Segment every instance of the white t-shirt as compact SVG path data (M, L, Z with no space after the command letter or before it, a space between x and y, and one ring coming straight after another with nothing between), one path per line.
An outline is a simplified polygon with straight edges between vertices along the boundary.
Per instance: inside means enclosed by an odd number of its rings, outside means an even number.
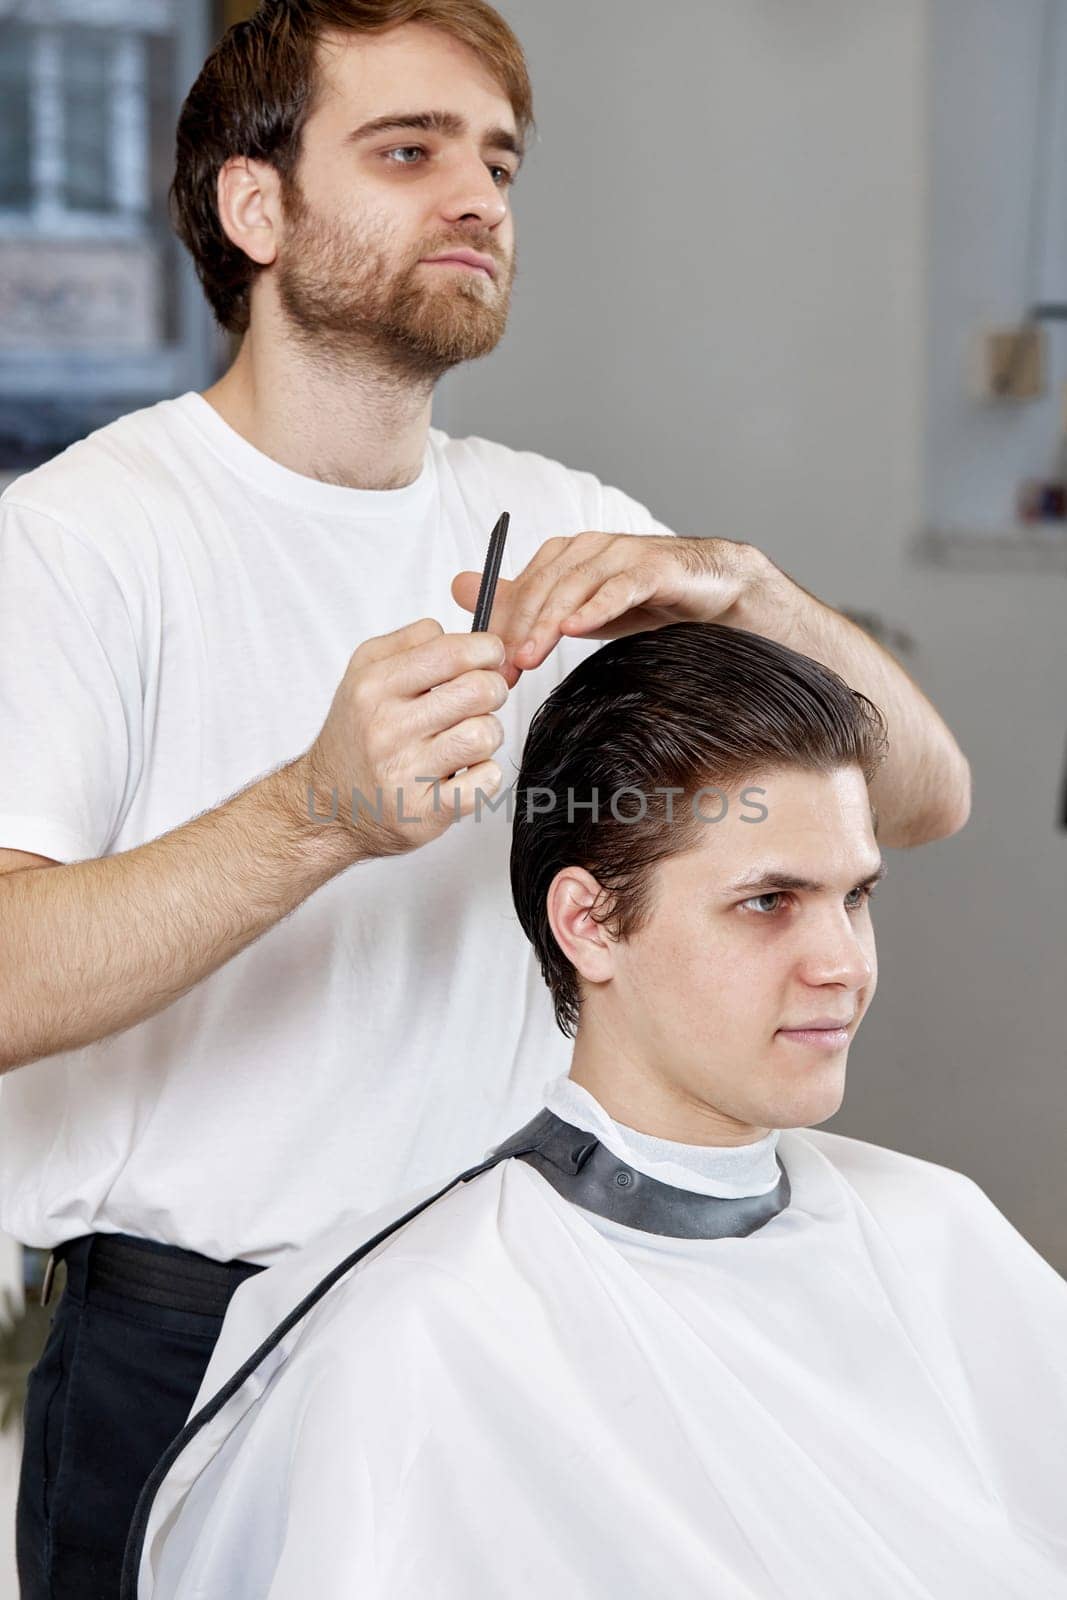
M0 501L0 845L72 862L133 849L219 804L311 745L356 646L429 614L448 631L469 631L472 618L450 596L453 575L483 566L490 530L503 509L512 514L501 576L514 578L548 537L590 530L669 534L645 507L586 472L476 437L457 440L431 427L421 475L400 490L359 490L320 482L285 468L241 438L197 392L124 416L13 483ZM508 871L510 823L506 807L463 819L423 849L351 867L162 1013L99 1043L16 1068L0 1079L0 1229L40 1248L93 1231L129 1233L226 1259L271 1263L344 1217L378 1208L394 1194L451 1177L539 1110L544 1080L567 1069L572 1046L555 1025L549 993L512 907ZM532 712L598 641L563 640L539 669L524 674L498 714L507 737L494 756L512 785Z

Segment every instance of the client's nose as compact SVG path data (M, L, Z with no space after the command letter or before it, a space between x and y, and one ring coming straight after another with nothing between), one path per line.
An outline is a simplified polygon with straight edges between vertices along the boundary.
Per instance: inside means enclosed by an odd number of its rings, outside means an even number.
M808 934L808 944L800 963L803 979L810 985L836 984L852 990L861 990L871 982L874 974L873 960L858 931L847 918L847 912L842 911L840 920L835 916L828 917L821 923L817 932L813 930Z

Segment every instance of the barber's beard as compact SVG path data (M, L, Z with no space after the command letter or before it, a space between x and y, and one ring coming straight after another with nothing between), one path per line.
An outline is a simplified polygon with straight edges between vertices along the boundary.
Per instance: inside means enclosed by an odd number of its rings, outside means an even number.
M287 234L284 253L275 270L279 302L299 342L327 364L342 366L368 359L382 363L393 376L408 381L432 383L453 366L486 355L499 343L506 325L516 260L498 266L499 275L491 285L475 275L447 268L422 266L417 256L407 268L396 269L370 229L359 238L312 215L298 191L286 190ZM497 256L486 240L468 235L429 242L424 254L439 254L451 248L469 247Z

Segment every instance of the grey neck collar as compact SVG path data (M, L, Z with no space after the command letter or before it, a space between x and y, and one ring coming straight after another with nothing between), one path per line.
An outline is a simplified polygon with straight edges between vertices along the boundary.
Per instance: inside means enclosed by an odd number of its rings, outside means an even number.
M776 1153L780 1180L768 1193L732 1198L706 1195L673 1187L634 1169L602 1145L596 1136L570 1125L546 1108L517 1134L493 1151L494 1160L511 1156L529 1163L561 1196L581 1208L621 1224L651 1234L681 1238L712 1238L746 1236L760 1228L789 1204L791 1190L788 1174Z

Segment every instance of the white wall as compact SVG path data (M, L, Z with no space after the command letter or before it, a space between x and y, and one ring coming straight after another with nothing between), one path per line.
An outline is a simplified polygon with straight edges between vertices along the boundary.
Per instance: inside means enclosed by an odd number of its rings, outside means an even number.
M1003 227L986 139L964 184L933 194L932 175L951 167L942 144L958 126L1030 127L1027 75L1038 11L1015 0L803 0L677 0L651 9L635 0L576 7L568 0L502 0L532 62L541 135L515 190L520 258L513 323L494 355L444 380L434 420L455 434L482 433L586 467L645 501L677 531L751 540L829 604L879 612L917 640L908 669L946 717L973 764L974 816L961 836L913 852L895 852L875 906L881 964L880 990L852 1052L845 1106L826 1126L969 1172L1046 1258L1067 1272L1067 1092L1062 997L1067 941L1067 835L1053 827L1067 720L1063 579L1027 574L962 575L914 565L906 553L924 520L928 349L953 305L952 260L966 263L957 294L1006 310ZM971 71L947 70L966 20Z

